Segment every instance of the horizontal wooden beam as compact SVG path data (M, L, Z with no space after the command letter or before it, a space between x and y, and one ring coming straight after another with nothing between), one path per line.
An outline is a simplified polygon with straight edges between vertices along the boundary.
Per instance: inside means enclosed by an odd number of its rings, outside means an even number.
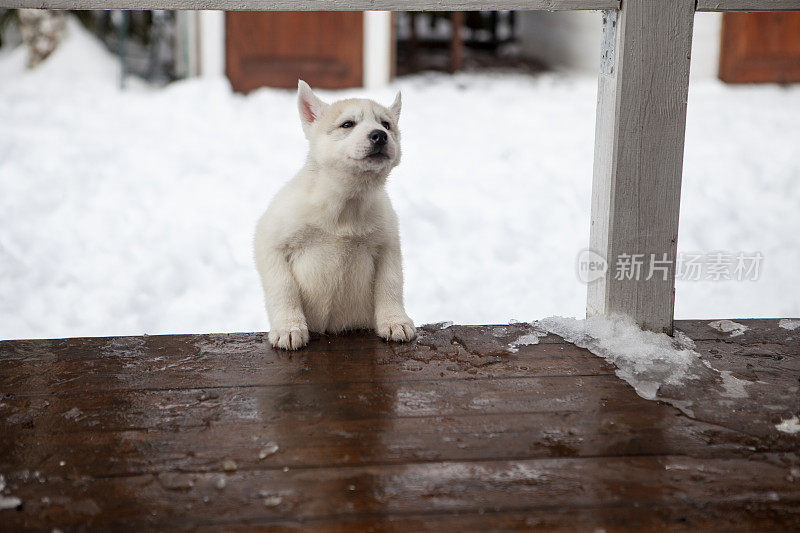
M135 10L148 9L260 11L449 11L492 10L496 9L509 10L539 10L552 11L575 10L611 10L620 8L620 0L0 0L0 8L80 9L122 9Z
M759 12L782 11L800 11L800 0L697 0L697 4L696 11L705 12Z
M485 10L489 9L562 11L569 10L614 10L620 8L621 0L0 0L0 8L81 9L151 9L257 11L360 11L367 10L390 11L422 11ZM696 10L700 12L745 12L800 11L800 0L697 0Z

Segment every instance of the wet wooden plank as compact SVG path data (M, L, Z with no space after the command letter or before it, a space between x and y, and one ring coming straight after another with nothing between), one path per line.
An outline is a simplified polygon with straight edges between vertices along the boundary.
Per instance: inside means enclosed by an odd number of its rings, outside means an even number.
M716 340L734 343L738 345L756 343L767 343L775 345L776 351L796 351L800 346L800 327L795 326L796 329L786 329L794 324L800 324L800 318L792 319L730 319L722 320L718 319L702 320L675 320L675 328L683 332L694 340ZM721 331L718 326L711 326L720 322L731 322L742 325L747 328L741 333ZM785 327L780 327L782 322Z
M111 339L90 339L84 344L77 340L39 342L35 341L16 341L0 344L0 390L20 395L80 393L117 390L171 389L213 387L264 386L316 383L507 377L599 375L614 373L602 360L587 358L581 350L553 335L537 349L527 345L512 345L530 329L518 325L492 328L489 335L456 326L432 333L422 330L420 338L410 345L392 345L363 334L349 334L335 340L317 339L313 350L289 353L274 350L266 343L264 335L181 336ZM40 372L41 364L47 364L49 372ZM76 345L85 357L75 356Z
M689 408L694 418L759 437L759 443L767 446L772 442L785 441L794 442L796 447L800 450L800 434L790 435L776 431L776 425L785 420L800 414L800 345L753 342L743 338L741 344L717 340L697 341L695 351L720 374L721 379L712 385L701 381L688 383L679 393L691 402ZM763 334L756 330L755 338L763 338Z
M314 383L283 386L129 391L59 396L9 396L3 400L2 413L8 423L25 427L41 427L54 434L95 430L164 429L178 430L193 427L202 427L221 421L240 423L256 421L267 425L302 420L333 420L390 419L416 417L540 412L553 413L607 409L612 411L638 409L647 404L630 392L628 385L611 375L577 377L564 376L494 379L444 380L426 380L395 382L366 382L318 384Z
M609 508L620 506L671 506L692 503L714 504L746 501L761 505L779 500L796 506L800 496L800 485L792 477L797 458L778 454L746 459L698 459L681 457L569 458L511 461L446 462L402 465L230 472L223 474L172 474L106 478L69 479L41 474L15 475L8 478L9 487L26 503L22 511L2 516L10 528L48 528L55 523L68 528L73 526L144 528L282 521L288 518L298 522L334 517L340 519L425 513L434 508L440 515L480 509L500 511L583 507L589 504Z
M312 528L316 532L324 533L394 531L400 532L489 531L633 531L639 533L662 533L666 531L724 531L728 532L751 531L791 531L800 521L800 507L795 502L762 504L750 501L745 510L740 503L720 503L699 502L670 506L589 506L578 508L553 507L544 509L527 509L523 511L497 511L492 509L443 515L439 514L425 514L364 518L269 522L270 531L296 531L302 528ZM253 526L268 525L255 521L247 525L226 525L226 531L233 533L252 530ZM214 531L218 526L202 525L196 531Z
M46 429L12 430L0 445L0 472L13 471L16 465L25 464L67 475L110 476L174 471L191 472L222 472L226 461L234 460L240 470L324 467L339 465L390 464L450 460L507 459L688 454L697 457L743 457L759 450L793 451L797 446L791 441L761 449L759 439L724 428L675 416L664 417L663 406L642 400L642 405L622 412L604 409L562 413L478 414L471 416L437 416L393 419L390 423L378 418L347 421L322 419L298 419L276 424L221 420L206 426L183 428L179 431L160 429L99 430L54 434Z
M17 340L0 341L0 349L4 360L19 359L48 361L70 359L85 361L93 359L118 358L155 357L168 355L173 352L199 353L204 350L213 353L223 350L230 355L263 354L292 355L292 353L273 349L268 345L266 332L248 333L153 335L136 336ZM539 340L540 344L566 344L558 335L548 335L528 323L518 322L512 324L463 326L446 323L424 325L418 328L419 337L411 344L388 343L367 332L347 332L336 335L324 335L312 334L313 342L311 348L293 354L307 354L313 351L325 353L385 352L412 353L424 347L441 349L460 346L470 352L484 355L488 352L505 349L509 344L523 336L537 332L543 335Z

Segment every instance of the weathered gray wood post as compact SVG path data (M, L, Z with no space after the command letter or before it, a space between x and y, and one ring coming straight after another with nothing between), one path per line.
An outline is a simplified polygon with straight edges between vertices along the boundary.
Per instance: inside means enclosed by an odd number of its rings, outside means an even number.
M672 334L675 266L690 58L695 0L624 0L620 10L604 12L602 63L599 79L590 240L590 248L605 258L608 264L606 276L588 285L587 315L627 314L645 329ZM651 259L659 267L666 267L650 272Z

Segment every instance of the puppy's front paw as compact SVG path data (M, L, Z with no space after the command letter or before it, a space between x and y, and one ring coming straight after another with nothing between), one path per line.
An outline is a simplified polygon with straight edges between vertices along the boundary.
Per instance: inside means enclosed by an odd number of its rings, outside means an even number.
M387 340L405 342L414 339L416 335L416 331L413 322L407 317L397 317L386 320L379 321L376 330L377 334L381 337Z
M274 328L270 331L268 337L272 347L289 350L296 350L306 345L309 340L309 333L306 324L293 324L287 326Z

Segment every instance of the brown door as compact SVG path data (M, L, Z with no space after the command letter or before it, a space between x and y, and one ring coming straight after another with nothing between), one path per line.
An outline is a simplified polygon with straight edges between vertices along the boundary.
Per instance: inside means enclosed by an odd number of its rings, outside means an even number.
M722 42L719 75L721 80L731 83L773 82L780 83L800 82L800 13L726 13L723 18L722 33Z
M226 17L226 72L235 90L245 92L264 86L296 88L298 78L305 79L312 87L325 88L340 88L361 86L363 82L363 24L361 12L227 12Z

